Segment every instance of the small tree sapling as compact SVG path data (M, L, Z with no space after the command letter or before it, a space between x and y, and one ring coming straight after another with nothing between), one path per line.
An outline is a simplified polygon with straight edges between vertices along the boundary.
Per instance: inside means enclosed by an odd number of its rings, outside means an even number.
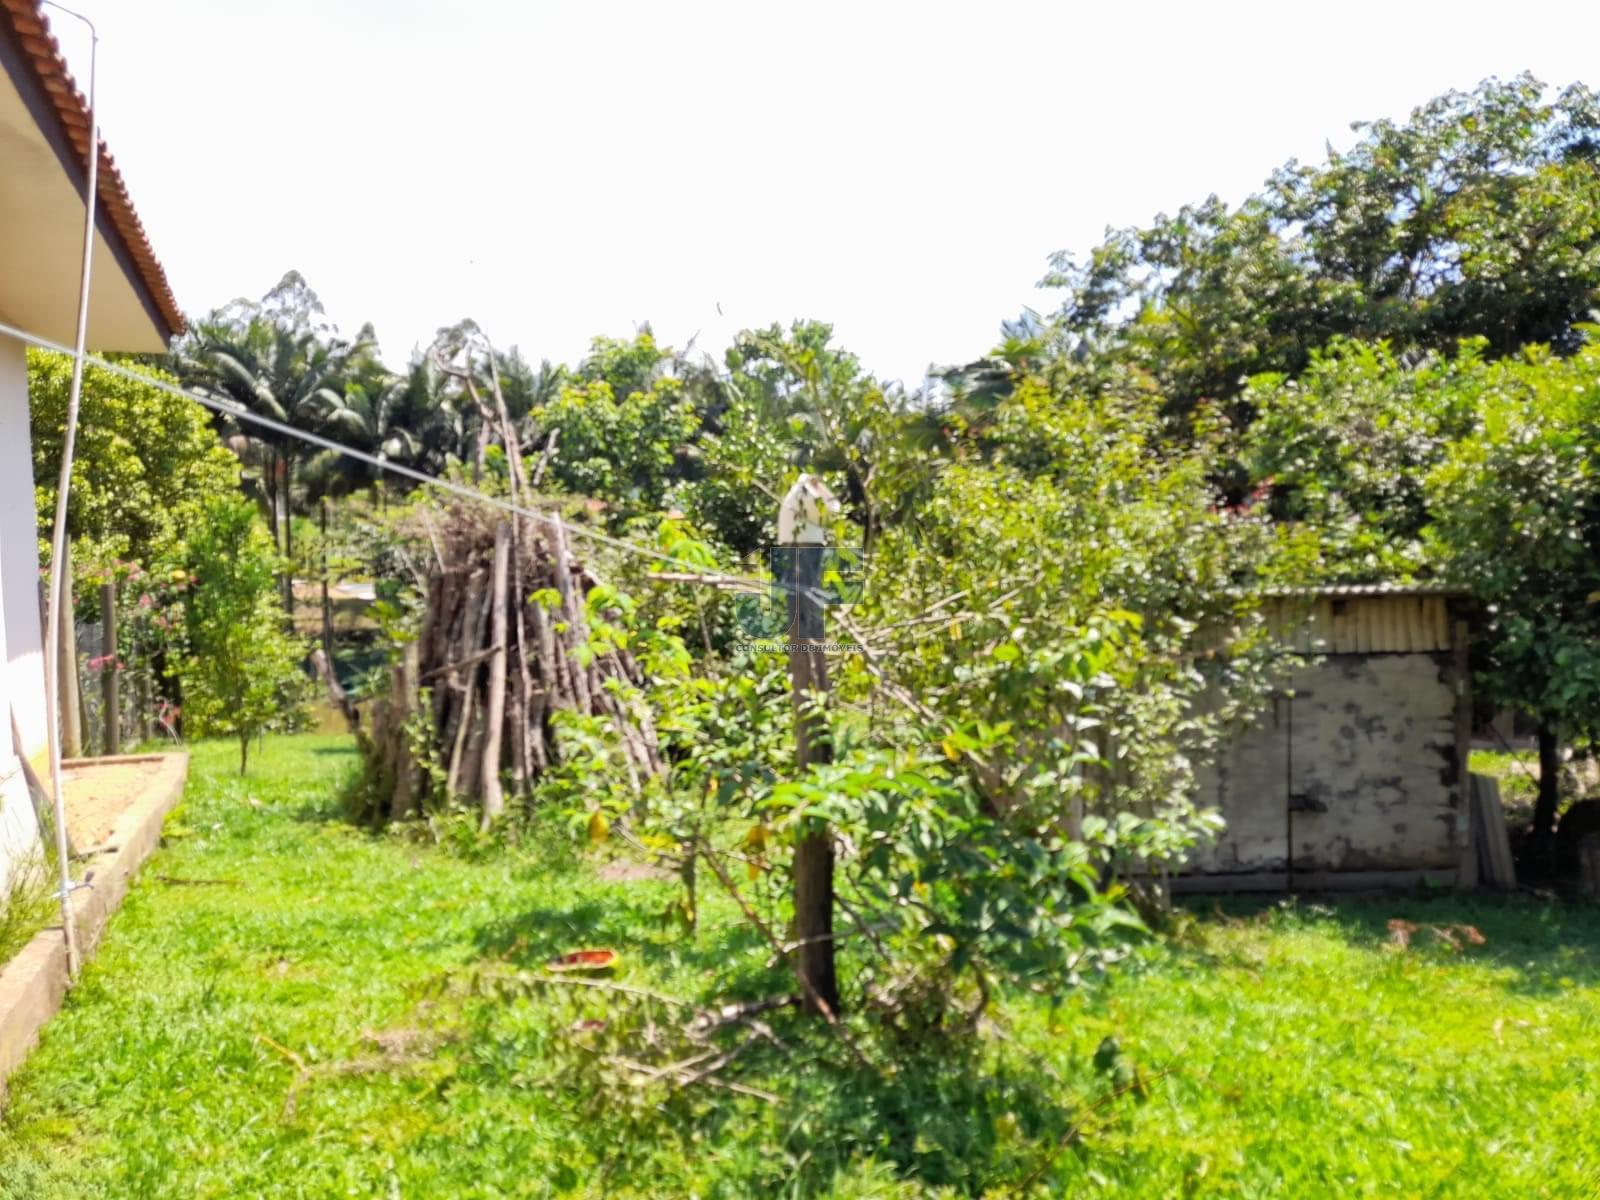
M275 597L277 558L251 504L233 499L210 505L200 526L189 535L185 560L192 584L185 601L187 648L177 667L183 688L186 733L238 737L240 748L240 775L246 774L250 741L275 719L290 714L303 702L307 680L301 665L307 647L282 629L282 614Z

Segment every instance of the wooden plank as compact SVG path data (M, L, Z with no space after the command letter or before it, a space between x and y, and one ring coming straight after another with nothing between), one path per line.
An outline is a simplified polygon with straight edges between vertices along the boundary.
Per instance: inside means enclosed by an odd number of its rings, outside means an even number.
M1325 604L1319 603L1317 610L1316 650L1320 653L1329 653L1333 651L1336 641L1334 622L1331 601Z
M1342 613L1337 605L1331 605L1330 623L1331 631L1329 653L1350 653L1353 649L1353 640L1350 635L1350 626L1351 622L1349 601L1345 601Z
M1465 831L1460 844L1463 861L1472 863L1472 879L1462 886L1476 887L1478 882L1477 860L1473 842L1473 831L1479 823L1471 801L1470 746L1472 727L1472 701L1470 685L1470 664L1468 656L1468 628L1465 622L1457 622L1456 641L1452 661L1451 686L1454 697L1454 729L1453 748L1455 771L1451 797L1452 808L1465 820Z
M1473 826L1477 832L1481 849L1479 860L1483 882L1489 886L1508 889L1516 887L1515 869L1497 780L1475 774L1470 776L1470 791L1475 806Z
M1413 649L1419 652L1428 652L1432 650L1434 639L1433 635L1428 597L1417 597L1412 638Z
M1429 636L1432 643L1432 649L1436 651L1450 650L1450 627L1447 609L1443 598L1436 596L1425 597L1429 627Z

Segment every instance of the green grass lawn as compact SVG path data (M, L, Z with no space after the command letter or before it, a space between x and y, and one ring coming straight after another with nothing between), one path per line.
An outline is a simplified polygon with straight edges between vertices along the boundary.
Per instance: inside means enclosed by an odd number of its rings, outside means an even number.
M869 1077L831 1066L800 1045L793 1066L770 1054L742 1078L780 1095L777 1103L715 1091L681 1098L666 1116L599 1101L559 1034L608 997L486 994L463 983L472 967L532 967L559 950L601 943L624 952L618 981L702 1000L769 982L766 949L740 927L731 907L708 901L694 944L658 921L675 885L654 880L607 881L552 832L528 847L472 856L354 829L339 818L338 795L355 762L342 737L271 739L246 780L235 777L233 745L196 747L187 800L108 933L100 955L14 1084L0 1130L0 1198L151 1197L844 1196L1015 1195L1036 1171L1038 1194L1098 1197L1600 1197L1600 909L1518 900L1419 898L1202 910L1110 982L1059 1000L1006 998L976 1049L941 1048ZM1148 1086L1120 1094L1093 1061L1105 1037L1115 1037ZM1469 922L1487 941L1454 950L1425 928ZM1421 925L1406 950L1389 940L1394 917Z

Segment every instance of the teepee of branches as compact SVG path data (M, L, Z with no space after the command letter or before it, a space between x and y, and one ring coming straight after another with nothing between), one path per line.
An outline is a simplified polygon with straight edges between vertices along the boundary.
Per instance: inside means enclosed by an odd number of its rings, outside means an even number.
M662 767L647 706L631 700L644 682L639 666L625 648L589 645L587 596L600 582L593 569L574 553L568 529L558 515L516 513L461 500L426 518L430 554L424 608L417 636L396 651L387 695L377 703L364 745L377 782L374 794L388 803L379 816L397 820L417 815L429 800L476 803L486 828L506 810L507 786L523 796L563 753L553 718L561 709L605 720L613 727L630 776L639 784ZM456 381L506 452L510 501L527 510L552 441L530 481L489 350L487 379L477 377L469 343L461 366L434 349L435 365Z

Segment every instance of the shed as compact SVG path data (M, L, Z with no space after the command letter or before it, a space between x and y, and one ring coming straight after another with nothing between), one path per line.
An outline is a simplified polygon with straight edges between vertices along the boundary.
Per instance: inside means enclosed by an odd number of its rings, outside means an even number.
M1200 803L1220 810L1227 825L1215 842L1192 851L1175 891L1253 891L1353 889L1430 883L1469 886L1477 882L1469 824L1467 755L1471 721L1468 598L1440 587L1386 584L1271 591L1263 601L1270 630L1284 651L1303 657L1265 708L1234 734L1200 775Z

